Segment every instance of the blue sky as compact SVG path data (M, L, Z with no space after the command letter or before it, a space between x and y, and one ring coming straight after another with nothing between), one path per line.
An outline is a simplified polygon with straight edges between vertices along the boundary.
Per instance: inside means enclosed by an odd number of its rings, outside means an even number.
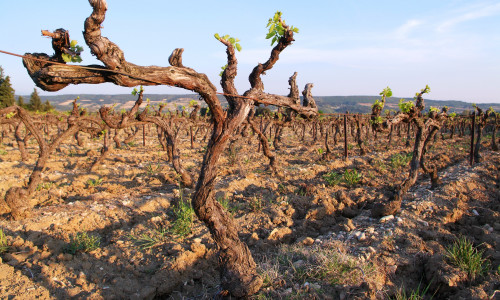
M277 64L264 78L266 91L279 94L288 94L288 77L297 70L299 87L312 82L314 95L375 95L388 85L396 97L411 97L427 84L431 87L429 99L466 101L480 103L500 101L500 1L427 0L413 1L377 1L367 0L345 1L271 1L200 1L108 0L108 13L101 33L120 46L129 62L141 65L168 66L168 57L174 48L184 48L183 63L208 76L220 90L219 77L220 67L226 63L224 46L213 37L214 33L229 34L240 39L243 50L237 54L239 62L237 88L241 94L249 87L247 76L256 64L267 60L271 49L269 40L265 40L267 20L279 9L287 23L301 29L294 44L285 50ZM71 37L83 45L83 23L92 10L87 0L55 1L0 1L2 16L0 20L0 49L16 53L35 52L53 53L49 40L40 36L40 29L54 30L61 27L69 30ZM22 65L21 59L0 54L0 64L11 80L17 94L30 94L35 86ZM109 84L69 86L57 94L79 93L129 93L132 89L119 87ZM146 93L185 93L184 90L168 87L146 87ZM85 47L82 64L100 63L90 55L89 48Z

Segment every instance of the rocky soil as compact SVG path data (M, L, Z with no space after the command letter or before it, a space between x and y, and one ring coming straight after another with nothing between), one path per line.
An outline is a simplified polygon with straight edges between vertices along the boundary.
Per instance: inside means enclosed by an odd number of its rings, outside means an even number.
M400 214L373 219L369 211L376 201L387 199L394 187L405 179L409 168L404 158L411 150L400 137L388 147L386 136L367 141L368 155L357 156L358 150L352 141L349 160L342 159L340 145L333 147L334 157L321 161L322 142L313 143L308 135L304 142L291 131L286 130L280 150L275 150L278 160L278 175L266 170L267 159L258 151L255 137L243 138L225 153L217 187L217 197L233 215L240 227L240 237L249 245L264 279L264 286L254 299L398 299L402 295L419 294L424 299L498 299L500 287L500 154L489 150L489 141L485 139L482 151L483 160L471 167L468 163L468 139L438 139L427 155L439 165L442 184L432 191L429 178L422 175L404 199ZM88 171L101 146L101 141L87 137L85 147L78 147L74 141L69 141L52 157L44 179L34 195L40 204L26 220L13 220L7 215L0 217L0 227L5 234L8 247L0 256L0 299L63 299L76 298L99 299L200 299L220 297L221 293L217 269L217 250L206 227L195 218L186 235L179 234L178 210L193 191L179 185L176 175L151 130L145 148L140 139L113 152L106 161L93 172ZM14 139L3 139L0 158L0 198L11 187L24 185L36 160L37 146L33 139L29 145L30 161L22 163ZM483 254L485 270L474 278L453 264L447 256L447 250L460 237L466 237ZM181 155L185 167L195 176L201 164L204 148L198 142L192 150L188 136L181 133ZM83 233L97 239L95 250L85 251L75 249L75 238ZM344 180L346 171L361 174L359 182Z

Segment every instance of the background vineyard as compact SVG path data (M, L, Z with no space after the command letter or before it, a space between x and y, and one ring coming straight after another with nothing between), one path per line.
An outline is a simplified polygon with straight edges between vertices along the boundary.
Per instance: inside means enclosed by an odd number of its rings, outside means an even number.
M481 149L482 161L470 167L470 117L456 119L443 128L426 154L431 162L437 164L443 184L431 191L428 177L420 176L415 187L405 196L400 213L382 218L372 218L370 211L374 203L389 196L407 176L409 159L412 152L413 128L408 138L406 124L394 129L390 144L388 133L374 133L369 125L369 115L362 118L362 141L368 153L359 155L354 115L347 116L347 131L343 126L343 115L324 116L312 121L298 119L288 124L281 122L278 114L255 117L277 162L276 174L267 168L269 160L258 150L262 148L255 133L247 126L224 152L216 197L237 221L240 237L250 246L265 284L255 298L395 297L403 292L424 294L421 283L426 281L427 295L479 297L492 294L498 281L498 193L500 156L491 147L492 118L485 128ZM158 139L157 125L149 123L118 131L119 149L109 140L113 150L89 173L90 168L98 161L105 137L102 132L80 133L81 146L73 136L66 140L53 155L33 196L38 204L28 219L13 220L5 214L0 223L9 248L2 256L2 282L13 282L1 288L2 295L16 293L22 297L125 297L150 298L156 296L204 298L220 292L214 243L206 227L194 217L186 232L175 231L190 213L183 205L194 190L182 185ZM183 167L195 178L201 165L207 137L210 133L210 119L197 116L194 121L185 113L173 111L164 117L178 123L178 146ZM8 187L23 185L22 179L31 173L39 149L34 139L27 138L28 159L22 162L14 133L14 125L3 125L1 161L2 174L0 188L3 196ZM474 279L453 266L445 257L446 248L453 243L455 236L464 236L478 246L489 263L487 270ZM48 140L53 140L66 125L66 114L50 119L39 115L33 117ZM87 252L75 246L76 237L84 233L99 239L99 244L88 241L83 247L96 245ZM348 160L343 157L345 132L347 136ZM327 131L331 156L325 159ZM280 139L275 143L277 128L282 128ZM116 131L108 129L104 134L114 137ZM122 141L135 132L135 137L126 143Z

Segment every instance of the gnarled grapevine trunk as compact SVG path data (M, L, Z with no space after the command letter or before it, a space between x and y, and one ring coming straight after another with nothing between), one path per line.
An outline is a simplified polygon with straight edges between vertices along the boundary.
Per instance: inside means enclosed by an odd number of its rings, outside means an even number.
M6 193L4 202L0 207L9 208L12 216L16 219L24 218L30 214L30 209L37 204L36 199L31 199L30 197L41 182L42 175L50 155L58 148L61 143L83 128L88 121L74 114L68 120L68 128L49 143L45 139L41 130L35 125L29 113L19 106L12 106L0 111L0 115L5 115L13 112L18 119L23 123L26 128L35 138L39 146L38 158L31 174L26 188L12 187ZM2 213L7 213L8 211L3 211Z
M440 129L446 115L446 108L440 113L430 112L426 121L421 116L421 112L424 108L424 100L422 95L428 91L428 86L417 95L415 104L407 114L400 114L388 122L386 120L385 126L393 126L401 121L410 119L416 126L415 141L412 159L410 163L410 169L408 177L398 186L392 198L385 201L376 203L372 209L371 213L374 218L397 213L400 209L403 197L414 184L416 183L419 169L421 166L421 161L425 152L424 148L430 140L434 137L436 132Z
M491 147L493 151L498 151L499 149L498 145L496 141L496 134L498 125L497 124L498 117L497 113L493 112L491 112L491 114L494 118L493 125L492 134Z
M293 31L280 19L284 32L278 43L272 50L268 61L255 67L249 77L251 88L241 98L234 86L237 62L232 44L222 38L218 39L227 47L228 67L224 70L221 83L229 106L227 113L223 111L216 89L207 76L183 65L182 60L183 49L175 49L169 59L170 67L160 67L154 66L144 67L127 62L121 49L107 38L101 36L101 29L107 8L106 0L88 0L93 9L91 16L85 20L84 38L91 51L104 65L76 68L61 64L53 64L26 58L22 61L36 85L47 91L57 91L70 84L111 82L118 85L130 87L140 85L166 85L179 87L196 92L208 105L213 118L213 129L204 158L192 200L193 207L199 219L206 224L219 248L219 261L222 287L237 297L243 297L256 293L262 284L262 280L256 271L256 265L247 246L238 238L238 228L231 217L214 198L214 187L218 172L220 156L250 112L255 103L288 107L307 117L316 116L317 110L310 94L311 84L304 96L310 105L302 106L293 98L265 93L261 75L272 68L285 48L293 42ZM69 39L67 32L63 30L52 36L53 46L55 53L52 57L45 54L27 54L32 58L41 58L56 62L62 62L61 54L69 49L65 41ZM174 162L176 155L176 149L169 149Z
M22 135L21 137L22 129L24 126L23 122L21 120L16 127L15 134L16 141L18 145L20 153L21 153L21 161L26 162L29 158L28 154L26 150L26 144L25 139L31 134L28 132L26 132L26 135L23 139Z
M474 149L474 161L477 162L481 162L482 158L480 154L481 144L482 133L483 129L486 124L488 116L488 113L484 113L482 109L480 107L476 106L477 114L477 122L476 126L477 130L477 135L475 144Z
M364 155L366 154L366 150L363 144L363 141L361 135L361 127L362 129L361 118L362 118L359 114L355 116L356 130L356 139L358 146L360 150L360 155Z

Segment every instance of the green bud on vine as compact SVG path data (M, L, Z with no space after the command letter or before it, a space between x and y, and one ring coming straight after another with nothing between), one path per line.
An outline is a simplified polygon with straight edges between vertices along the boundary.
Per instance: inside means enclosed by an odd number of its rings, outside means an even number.
M404 99L400 99L399 103L398 105L401 112L407 114L405 113L409 113L412 108L413 108L414 104L413 102L404 102Z
M240 44L239 45L240 40L236 38L232 37L228 35L224 35L222 38L218 33L215 33L214 36L218 41L224 40L228 42L239 52L243 49L242 48Z
M136 89L135 87L131 93L132 95L136 96L142 92L144 91L144 89L142 85L141 85L138 91L137 87Z
M62 53L61 55L64 61L67 62L74 62L78 63L82 62L82 59L80 55L84 48L78 45L76 40L72 40L70 43L70 48L68 49L70 53Z
M431 106L429 110L429 112L434 112L439 113L440 110L436 107Z
M224 71L228 66L228 64L225 65L221 67L222 70L219 74L219 76L223 77L222 76Z
M275 42L276 42L284 36L285 32L285 24L284 20L281 19L282 13L278 10L273 17L269 19L266 28L269 27L269 28L268 32L266 36L266 39L270 39L272 38L271 46L273 46ZM295 33L299 33L299 29L293 26L290 26L290 30Z
M392 95L392 90L388 87L386 87L383 91L378 94L385 97L391 97Z

